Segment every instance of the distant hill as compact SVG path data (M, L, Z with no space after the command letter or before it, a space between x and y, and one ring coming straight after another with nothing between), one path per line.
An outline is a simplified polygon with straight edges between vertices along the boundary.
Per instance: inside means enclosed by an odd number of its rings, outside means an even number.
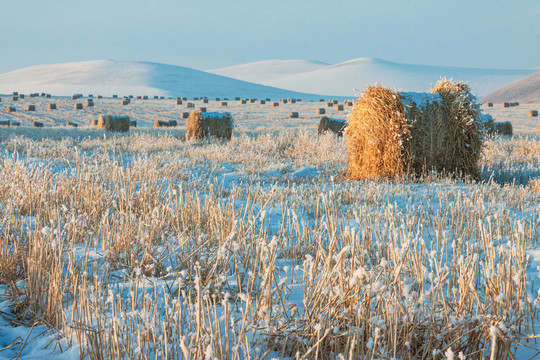
M492 102L496 103L501 102L512 102L516 101L522 103L540 103L540 71L539 71L502 87L494 91L482 99L481 100L482 103L488 102Z
M421 92L428 91L435 82L444 77L467 81L476 95L484 96L498 88L537 71L530 69L520 70L484 69L402 64L374 58L359 58L332 65L310 61L300 60L283 61L273 60L252 63L208 71L217 74L224 75L238 79L258 82L265 85L302 92L348 96L352 96L356 93L353 89L363 89L369 85L379 82L385 86L400 90Z
M251 83L185 67L148 62L105 60L90 61L34 66L0 74L0 94L11 94L14 90L23 93L44 92L59 96L68 96L76 93L101 95L105 96L120 95L141 95L174 97L178 96L197 97L205 96L212 97L245 97L270 98L274 99L291 97L312 100L319 99L320 95L308 94Z

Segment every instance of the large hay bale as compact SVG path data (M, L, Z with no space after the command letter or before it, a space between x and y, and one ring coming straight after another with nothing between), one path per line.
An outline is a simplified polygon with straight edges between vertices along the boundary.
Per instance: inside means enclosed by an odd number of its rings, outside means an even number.
M54 103L50 103L47 108L49 109L47 110L56 110L57 108L56 104Z
M297 112L290 112L289 115L290 118L297 118L299 117L299 113Z
M348 170L347 177L351 179L374 178L394 178L409 174L421 174L434 170L441 173L469 176L478 179L480 175L478 164L482 146L481 126L474 98L466 84L442 80L435 85L431 94L407 93L399 93L377 85L369 87L355 103L349 117L345 133L347 141L348 159Z
M16 112L16 108L13 106L7 106L6 108L6 112L10 113L12 112Z
M328 131L330 131L340 137L343 135L343 132L346 125L346 121L343 119L336 119L328 118L327 116L323 116L320 121L319 123L318 130L318 134L321 135Z
M43 127L44 124L42 122L34 121L33 122L33 127Z
M231 139L234 123L230 113L203 113L198 110L191 113L186 122L187 130L186 135L187 139L201 139L207 137L212 137L229 140Z
M122 116L100 115L97 124L98 128L108 131L125 132L129 131L130 125L130 120L129 116Z
M27 111L36 111L35 105L33 105L29 104L27 107Z
M323 108L319 108L316 110L316 114L325 114L325 109Z
M529 110L529 117L537 117L538 115L538 111L536 110Z

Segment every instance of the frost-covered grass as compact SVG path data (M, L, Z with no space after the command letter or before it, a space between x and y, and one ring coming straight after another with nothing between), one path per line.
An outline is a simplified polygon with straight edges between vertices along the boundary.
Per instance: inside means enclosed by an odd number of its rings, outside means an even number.
M139 130L127 135L112 135L92 130L20 129L0 129L2 161L0 172L0 278L3 315L13 329L48 328L48 351L57 355L70 345L86 358L256 359L261 358L439 359L528 358L534 355L537 314L540 223L540 139L533 136L488 140L482 162L485 182L471 183L432 176L419 181L381 182L343 180L346 156L343 142L330 135L318 137L312 132L237 134L230 143L183 142L181 132ZM0 343L0 356L12 357L34 351L21 335L18 342Z

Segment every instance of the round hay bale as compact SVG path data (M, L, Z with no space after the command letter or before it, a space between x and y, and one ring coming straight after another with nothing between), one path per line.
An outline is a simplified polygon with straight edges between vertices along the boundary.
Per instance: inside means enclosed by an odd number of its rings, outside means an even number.
M91 125L94 126L98 126L98 119L94 119L91 121Z
M13 106L7 106L6 108L6 112L10 113L15 112L16 112L16 108Z
M240 102L241 104L245 104L248 102L245 100L241 100Z
M325 114L325 109L323 108L319 108L316 110L316 114Z
M17 96L20 94L16 91L15 91L13 92L12 93L13 96Z
M235 101L239 101L242 99L239 97L235 97Z
M319 99L319 102L325 102L325 100L323 99Z
M299 116L298 112L290 112L289 115L290 118L298 118Z
M178 122L175 120L169 120L169 125L167 126L171 127L175 127L178 126Z
M287 104L288 102L288 100L286 99L280 99L280 102L284 104Z
M325 116L323 116L320 121L319 123L318 130L318 134L321 135L328 131L330 131L337 135L338 137L342 137L343 136L343 132L346 125L346 121L343 119L332 119Z
M207 112L207 108L205 107L201 107L198 109L202 112Z
M56 110L57 108L56 104L54 103L49 103L47 109L50 110Z
M45 98L51 98L51 94L47 94L46 93Z
M94 103L92 99L87 99L86 102L86 107L93 107L94 105Z
M529 117L537 117L538 115L538 111L536 110L529 110Z
M474 97L466 84L442 80L435 85L431 94L407 93L399 93L377 85L369 87L355 103L349 116L345 133L347 141L348 159L348 168L347 177L351 179L375 178L394 178L409 174L421 174L434 170L442 173L469 176L478 179L480 175L478 164L482 146L481 127Z
M101 99L104 97L102 95L98 95L97 98L97 99Z
M125 132L129 131L130 124L130 120L129 116L122 116L100 115L97 124L98 128L106 130L106 131Z
M493 107L493 103L492 102L489 102L485 103L486 107Z
M126 106L130 104L130 100L128 99L124 99L126 100L122 100L122 106Z
M250 98L249 101L250 103L254 103L258 100L255 98Z
M262 105L266 104L266 101L264 100L259 100L259 104L263 104Z
M223 107L227 107L228 105L228 103L224 101L222 101L221 103L220 101L220 106Z
M504 102L500 105L504 108L506 108L510 107L510 103L506 102Z
M78 124L73 122L67 122L66 126L69 127L78 127Z
M22 99L26 98L25 97L25 95L23 94L19 94L19 98Z
M229 140L231 140L234 123L230 113L203 113L197 110L192 112L188 118L186 124L187 129L186 136L187 139L193 139L198 140L207 137L212 137Z
M33 122L32 126L35 127L43 127L44 124L42 122L34 121Z
M12 96L11 101L18 101L19 99L19 97L17 96Z
M74 109L79 110L79 109L83 109L83 104L81 103L77 103L74 105Z
M333 105L338 104L338 100L334 99L333 98L332 103L335 104Z
M93 94L89 94L88 96L89 98L93 98L94 97Z
M221 100L219 97L216 97L215 100L217 102Z
M330 101L331 102L327 102L326 104L327 105L325 106L330 108L334 106L334 103Z
M187 103L187 108L194 108L194 104L190 102Z
M277 102L273 102L272 105L272 107L279 107L279 103Z
M169 122L167 121L159 120L155 120L153 127L155 128L168 127L169 127Z
M180 115L181 118L183 119L187 119L189 117L190 113L188 112L182 112Z
M204 104L208 104L208 99L206 98L204 98L200 101Z
M183 103L181 99L180 98L176 98L176 105L182 105Z
M0 120L0 126L10 126L10 124L9 120Z
M35 105L29 105L31 104L27 105L27 111L34 111L36 110Z
M71 100L75 100L79 98L78 97L77 95L72 95L71 98Z
M16 121L12 120L8 120L8 126L20 126L20 123Z
M163 100L164 98L164 96L160 96L160 99Z
M339 104L335 106L335 110L339 111L343 111L344 109L343 105L341 104Z
M129 122L129 126L132 127L137 127L137 121L135 120L130 120Z

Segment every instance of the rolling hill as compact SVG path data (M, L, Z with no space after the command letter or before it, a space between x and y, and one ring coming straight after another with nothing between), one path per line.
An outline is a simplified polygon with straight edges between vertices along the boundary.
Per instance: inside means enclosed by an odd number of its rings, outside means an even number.
M540 103L540 71L539 71L502 87L494 91L482 99L481 100L482 103L489 102L495 102L493 103L509 101L513 102L517 101L521 103Z

